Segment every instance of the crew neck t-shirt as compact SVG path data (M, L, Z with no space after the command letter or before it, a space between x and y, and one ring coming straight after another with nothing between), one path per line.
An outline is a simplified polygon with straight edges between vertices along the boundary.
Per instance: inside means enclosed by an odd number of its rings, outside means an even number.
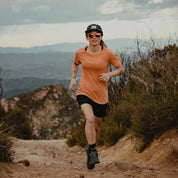
M98 104L106 104L108 101L108 91L107 82L104 82L99 80L100 74L109 72L108 71L109 66L111 63L114 67L118 68L121 67L121 62L122 60L114 53L109 49L108 48L104 48L101 52L92 54L86 51L84 46L83 48L81 48L76 51L74 63L78 65L82 64L81 65L81 76L78 89L77 90L76 95L84 95L88 97Z

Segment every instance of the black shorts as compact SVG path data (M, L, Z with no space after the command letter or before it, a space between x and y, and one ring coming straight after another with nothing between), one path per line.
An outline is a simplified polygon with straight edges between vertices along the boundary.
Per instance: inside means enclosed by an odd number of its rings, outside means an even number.
M95 102L88 97L84 95L77 95L77 102L78 102L80 106L85 103L90 104L92 106L93 112L96 117L100 117L101 118L105 117L106 113L107 105L109 104L105 103L107 104L99 104Z

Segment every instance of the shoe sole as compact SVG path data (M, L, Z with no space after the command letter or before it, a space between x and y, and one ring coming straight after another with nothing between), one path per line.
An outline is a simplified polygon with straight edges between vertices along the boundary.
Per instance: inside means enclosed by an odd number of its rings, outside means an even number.
M89 149L87 147L86 150L87 160L86 164L88 169L94 169L95 165L93 162L93 164L89 164Z

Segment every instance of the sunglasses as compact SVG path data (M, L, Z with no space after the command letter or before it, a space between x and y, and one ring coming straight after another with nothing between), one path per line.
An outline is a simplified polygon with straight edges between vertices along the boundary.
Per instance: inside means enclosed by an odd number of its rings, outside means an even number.
M93 38L95 36L97 38L101 37L101 34L100 33L96 33L96 34L91 33L87 35L89 38Z

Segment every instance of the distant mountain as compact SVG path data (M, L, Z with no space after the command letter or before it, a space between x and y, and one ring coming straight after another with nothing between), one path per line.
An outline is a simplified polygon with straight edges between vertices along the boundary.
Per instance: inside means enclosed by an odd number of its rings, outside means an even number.
M80 48L84 45L86 44L84 43L62 43L60 44L50 45L38 46L30 48L16 47L0 47L0 53L42 53L46 52L44 53L55 52L72 52L79 48Z
M61 43L52 45L36 46L31 48L13 47L0 47L0 53L41 53L58 52L74 52L78 49L89 44L87 42L85 43L79 42L77 43ZM131 49L136 48L137 43L137 39L123 38L115 38L117 39L108 40L104 40L107 45L109 49L113 50L114 52L119 50L122 49ZM154 39L155 44L161 46L163 46L168 44L168 40L166 39ZM151 41L150 39L146 40L142 39L139 39L139 41L143 40L144 41L150 42ZM169 42L171 42L170 40Z
M51 45L38 46L30 48L12 47L0 47L0 53L41 53L48 52L46 53L53 52L74 52L78 49L82 47L87 45L89 43L85 42L87 43L63 43ZM135 39L119 38L121 39L106 40L105 42L108 46L108 48L114 51L115 51L122 48L133 47L134 43L137 40Z
M7 74L9 79L10 78L16 78L31 77L49 79L57 79L61 80L65 79L70 76L71 71L71 67L74 59L75 54L71 52L55 52L53 53L30 53L26 54L22 53L18 54L8 53L0 53L0 65Z
M74 58L75 54L72 52L54 52L52 53L25 53L27 54L22 53L18 54L8 53L0 53L0 65L5 73L5 77L3 77L2 86L3 84L4 93L3 97L6 98L12 97L18 94L24 93L45 85L57 84L61 84L68 88L70 76L71 76L71 68Z
M4 92L3 94L3 98L10 98L20 94L29 92L35 89L48 85L56 85L61 84L66 88L68 88L70 80L65 80L49 79L39 78L27 77L23 77L25 78L13 79L4 79L2 82Z

